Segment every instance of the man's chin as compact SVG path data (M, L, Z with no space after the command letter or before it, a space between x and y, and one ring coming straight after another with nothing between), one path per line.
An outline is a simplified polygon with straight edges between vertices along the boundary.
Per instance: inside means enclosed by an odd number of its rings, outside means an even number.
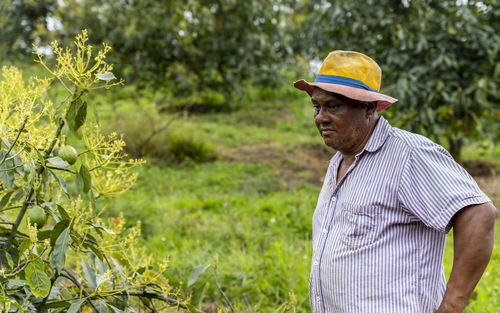
M325 145L335 150L339 150L339 143L336 141L334 141L328 138L323 138Z

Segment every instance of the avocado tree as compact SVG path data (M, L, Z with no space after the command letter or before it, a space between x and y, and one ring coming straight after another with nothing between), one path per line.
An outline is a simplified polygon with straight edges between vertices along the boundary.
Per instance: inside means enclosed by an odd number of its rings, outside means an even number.
M95 312L135 312L142 307L152 311L168 306L187 307L175 297L170 286L160 273L165 269L166 263L152 265L152 260L139 245L140 223L125 229L122 217L104 218L102 214L105 209L100 203L100 198L117 196L129 189L137 178L134 168L142 164L142 160L128 159L123 152L124 142L117 134L102 135L96 111L90 119L91 105L86 100L89 93L96 89L109 88L119 84L112 72L112 65L106 64L105 57L110 48L105 44L99 52L86 45L87 35L85 31L76 37L74 49L63 49L56 42L52 42L55 64L52 68L39 53L36 60L48 71L48 78L24 78L20 70L14 67L2 67L0 85L0 226L0 312L77 312L91 310ZM59 99L55 90L64 90L65 96Z
M201 109L227 110L236 106L238 100L242 98L246 83L261 85L275 84L279 82L277 78L283 65L291 53L289 46L290 34L284 31L287 19L291 13L284 1L246 1L242 0L194 1L179 1L161 2L153 0L133 1L127 0L111 1L89 0L85 1L67 0L54 10L53 18L59 20L61 28L46 35L61 39L75 33L83 26L88 28L94 42L108 42L117 51L112 58L114 62L122 64L121 74L136 87L136 95L144 86L163 87L167 92L169 97L168 101L179 107L184 108L189 105Z
M301 31L296 31L301 40L295 41L295 49L309 56L324 57L330 50L357 50L374 58L381 66L383 73L382 90L400 100L386 111L399 126L430 136L439 141L444 139L452 155L460 161L462 147L469 140L498 139L500 114L499 100L500 66L498 60L500 45L500 7L495 0L478 1L432 0L392 0L376 1L304 1L297 5L296 24Z
M36 1L6 0L0 2L0 61L10 60L12 61L21 59L26 60L30 54L31 46L31 42L47 30L47 18L56 7L56 0L38 0Z

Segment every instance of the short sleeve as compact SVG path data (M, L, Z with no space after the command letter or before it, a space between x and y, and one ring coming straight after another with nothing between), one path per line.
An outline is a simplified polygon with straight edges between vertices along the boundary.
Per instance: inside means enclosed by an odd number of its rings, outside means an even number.
M485 203L491 201L480 189L475 181L451 156L444 148L436 144L413 148L407 159L401 177L398 196L403 207L429 227L445 233L451 229L451 218L461 209L469 205Z

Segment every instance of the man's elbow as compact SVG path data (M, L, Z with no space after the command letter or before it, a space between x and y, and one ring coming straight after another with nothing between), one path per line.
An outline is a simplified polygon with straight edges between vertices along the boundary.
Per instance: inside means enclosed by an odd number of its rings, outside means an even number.
M490 202L480 204L473 205L466 207L461 210L454 216L453 221L454 228L460 225L464 226L466 225L470 226L479 227L484 230L494 231L495 221L497 217L497 208Z
M483 205L482 211L484 223L487 225L492 225L490 226L494 228L496 217L497 219L498 213L498 212L495 206L490 202L482 204L482 207Z

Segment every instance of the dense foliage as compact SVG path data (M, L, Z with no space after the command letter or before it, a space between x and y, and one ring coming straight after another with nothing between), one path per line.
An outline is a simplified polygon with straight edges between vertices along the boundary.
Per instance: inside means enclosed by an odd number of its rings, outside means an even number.
M452 154L459 160L461 149L468 139L498 139L498 129L500 114L500 94L498 90L500 75L499 51L500 47L500 6L497 0L488 1L422 0L402 1L386 0L382 1L336 1L308 2L300 9L307 17L301 26L304 30L301 50L306 50L308 54L323 57L332 49L357 50L371 56L381 65L383 72L383 91L399 99L394 108L394 117L402 127L433 137L437 141L445 139Z
M175 99L169 99L175 108L191 107L198 110L226 110L236 107L244 91L241 83L246 81L256 84L277 84L276 76L285 56L291 54L283 22L287 16L282 10L281 0L255 2L235 0L203 1L173 1L163 2L152 0L133 1L127 0L104 2L97 0L82 1L72 0L66 2L52 12L52 19L60 23L60 27L49 35L60 39L77 32L83 27L88 28L92 38L97 42L107 42L118 51L113 61L121 64L127 81L136 83L137 92L143 86L166 87Z

